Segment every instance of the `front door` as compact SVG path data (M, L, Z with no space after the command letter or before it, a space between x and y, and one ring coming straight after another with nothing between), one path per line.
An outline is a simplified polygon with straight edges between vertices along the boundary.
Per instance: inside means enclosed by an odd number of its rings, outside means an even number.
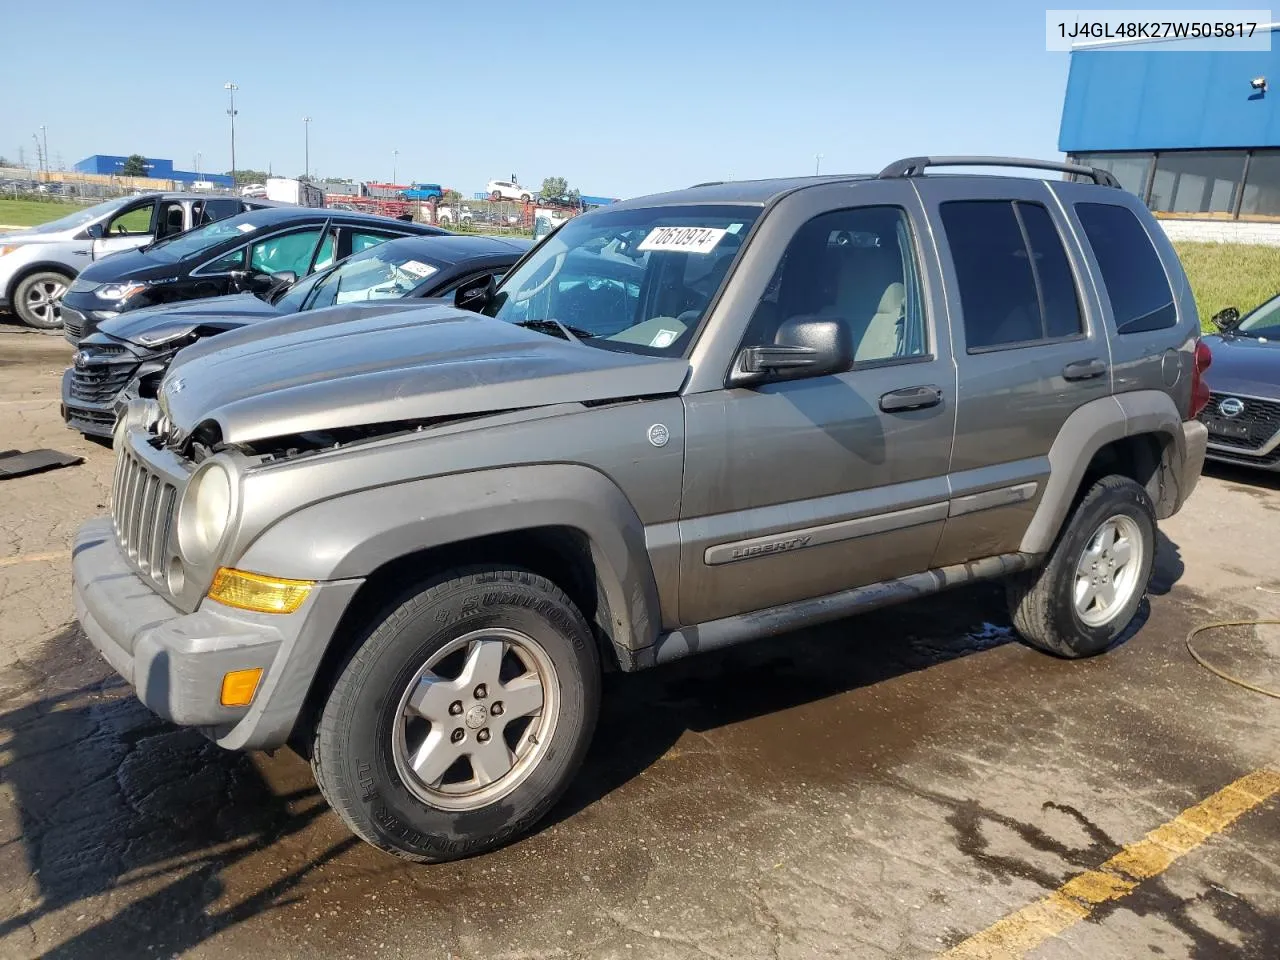
M154 237L156 226L156 200L152 197L126 206L104 223L104 235L93 240L92 248L93 259L98 260L117 252L139 248L151 242Z
M782 320L806 314L840 318L850 327L855 347L855 366L843 373L686 395L685 481L680 524L681 556L680 621L689 625L927 570L947 514L949 464L955 414L955 375L944 318L932 305L937 275L922 273L923 212L909 186L900 182L806 189L770 216L792 218L791 236L772 279L748 322L741 346L771 344Z

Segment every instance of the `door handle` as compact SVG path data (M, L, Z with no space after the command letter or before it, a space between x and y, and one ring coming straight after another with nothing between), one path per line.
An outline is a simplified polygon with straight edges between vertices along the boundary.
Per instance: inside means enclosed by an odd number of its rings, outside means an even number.
M922 385L895 390L882 395L879 400L879 409L884 412L899 412L932 407L942 403L942 389L931 385Z
M1106 373L1107 367L1103 361L1097 358L1078 361L1067 364L1063 369L1062 376L1069 381L1085 380L1099 377Z

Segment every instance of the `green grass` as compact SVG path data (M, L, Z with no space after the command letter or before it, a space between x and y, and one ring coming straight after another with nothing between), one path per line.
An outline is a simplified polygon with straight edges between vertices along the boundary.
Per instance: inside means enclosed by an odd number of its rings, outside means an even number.
M0 225L13 226L33 226L56 219L82 208L82 204L52 200L7 199L0 199Z

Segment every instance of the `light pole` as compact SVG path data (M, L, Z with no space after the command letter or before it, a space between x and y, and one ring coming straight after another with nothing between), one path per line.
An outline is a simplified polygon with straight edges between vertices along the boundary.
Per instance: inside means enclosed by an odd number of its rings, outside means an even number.
M307 180L310 180L309 154L309 125L312 120L311 116L303 116L304 128L304 175Z
M32 138L35 144L37 155L37 174L43 173L44 167L44 161L40 141L37 135L33 133Z
M398 156L398 149L393 151L393 175L391 179L392 184L396 184L396 171Z
M230 105L227 111L230 121L231 170L232 184L233 190L235 186L236 165L235 152L235 117L237 112L234 105L234 94L238 87L234 82L226 82L223 87L229 92Z
M47 126L42 124L40 127L43 143L42 148L46 178L48 180L49 168L47 141Z
M821 161L824 155L818 152L815 156L815 176L819 175Z

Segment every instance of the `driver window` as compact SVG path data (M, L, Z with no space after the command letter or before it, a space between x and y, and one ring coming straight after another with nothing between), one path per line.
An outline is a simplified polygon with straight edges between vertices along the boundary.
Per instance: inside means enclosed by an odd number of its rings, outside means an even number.
M252 245L249 261L250 271L272 274L291 271L300 277L309 273L312 259L321 231L317 228L274 236Z
M818 216L802 226L791 241L750 322L743 346L770 345L783 321L802 315L838 317L850 326L855 347L855 362L874 362L926 355L927 339L919 277L908 218L901 208L884 206L836 211Z
M160 212L157 222L156 238L158 239L182 233L185 229L183 208L181 203L176 201L169 201L161 204L159 208Z
M145 205L133 207L118 214L107 223L106 236L126 236L151 235L153 230L153 216L155 209L155 202L149 202Z

